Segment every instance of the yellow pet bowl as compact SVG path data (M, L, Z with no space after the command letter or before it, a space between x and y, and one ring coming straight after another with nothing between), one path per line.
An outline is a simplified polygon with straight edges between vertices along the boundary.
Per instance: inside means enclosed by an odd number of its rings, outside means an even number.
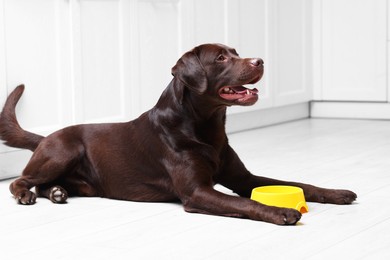
M266 205L273 206L289 208L293 208L303 213L308 212L308 207L306 203L303 191L301 188L292 186L263 186L261 187L257 187L252 190L251 199Z

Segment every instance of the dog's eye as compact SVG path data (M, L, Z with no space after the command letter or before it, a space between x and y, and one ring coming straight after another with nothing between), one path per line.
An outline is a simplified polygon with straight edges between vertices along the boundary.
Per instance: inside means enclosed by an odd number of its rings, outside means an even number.
M223 55L222 54L220 55L216 58L216 61L221 62L225 61L227 58Z

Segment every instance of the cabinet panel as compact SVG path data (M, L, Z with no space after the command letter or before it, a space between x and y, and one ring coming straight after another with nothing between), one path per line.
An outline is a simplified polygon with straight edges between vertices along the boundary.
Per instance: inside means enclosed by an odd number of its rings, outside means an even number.
M124 52L124 48L130 48L122 44L123 36L122 1L113 1L101 0L97 1L85 0L74 2L76 6L73 10L76 18L73 22L73 36L75 60L74 72L75 92L76 111L80 111L76 114L76 122L90 122L113 121L125 119L125 102L126 102L123 78L123 74L126 73L123 64Z
M141 113L151 108L155 105L163 91L172 79L171 69L175 64L181 54L180 49L181 36L180 29L180 9L179 1L160 1L144 0L139 2L137 11L138 21L137 20L138 27L136 28L139 37L137 40L138 58L133 66L139 66L138 71L138 85L133 87L137 88L139 100L137 101L139 105L138 112Z
M61 97L61 83L59 79L62 75L59 51L61 47L58 36L61 31L58 27L58 22L57 1L45 0L34 1L22 0L6 0L4 3L4 28L5 48L6 52L5 59L7 86L8 94L13 88L22 83L26 85L26 92L19 103L18 110L18 117L21 123L25 128L40 131L51 130L57 128L62 122L63 100Z
M227 1L223 0L216 0L212 1L206 0L195 0L195 45L206 43L226 43L227 37L226 17L227 5Z
M323 100L352 101L386 101L387 97L386 89L387 71L386 56L387 32L386 18L387 6L386 0L379 0L375 1L365 0L327 0L322 2L322 67L323 71L322 76L322 96Z
M121 67L121 33L119 25L120 24L119 1L81 1L81 28L82 68L83 74L82 79L83 91L84 115L85 120L92 120L96 119L114 117L122 114L121 107L123 101L121 97L121 74L124 70Z
M275 99L275 105L287 105L302 102L308 102L311 98L311 86L309 85L311 77L311 47L310 43L311 31L311 2L306 0L277 0L275 8L274 29L276 34L272 44L275 62L273 68L275 71L274 77Z

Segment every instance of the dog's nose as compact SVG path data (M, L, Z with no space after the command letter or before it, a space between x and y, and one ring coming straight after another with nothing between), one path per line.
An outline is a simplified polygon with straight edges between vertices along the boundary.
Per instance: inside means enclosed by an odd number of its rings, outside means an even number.
M262 59L258 58L255 58L250 60L251 65L255 66L256 67L257 67L264 64L264 61Z

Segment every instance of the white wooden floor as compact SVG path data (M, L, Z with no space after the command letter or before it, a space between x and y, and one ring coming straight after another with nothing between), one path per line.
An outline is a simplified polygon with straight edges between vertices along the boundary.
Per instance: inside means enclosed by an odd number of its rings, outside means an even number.
M352 205L342 206L309 203L309 213L304 214L298 225L286 227L248 220L185 213L179 204L161 203L135 203L96 198L72 198L66 205L55 205L41 198L35 206L20 206L15 203L8 190L9 181L0 182L0 259L102 259L326 259L332 257L347 259L390 259L390 121L319 120L312 119L299 121L231 135L229 140L251 172L261 175L316 184L320 186L351 189L358 194L358 201Z

